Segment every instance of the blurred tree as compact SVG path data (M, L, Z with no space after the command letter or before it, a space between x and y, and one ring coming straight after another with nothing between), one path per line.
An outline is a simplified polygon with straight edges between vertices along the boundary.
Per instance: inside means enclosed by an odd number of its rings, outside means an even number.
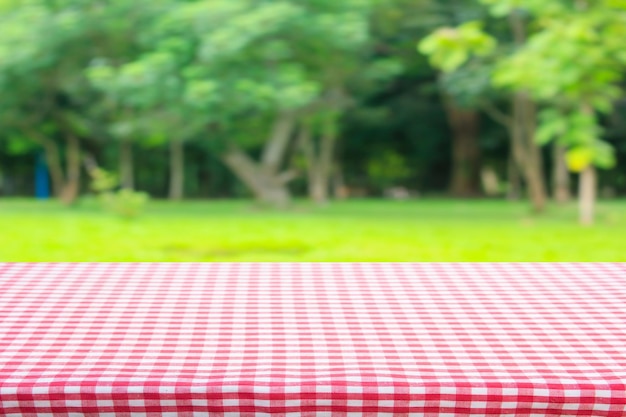
M143 51L140 56L122 65L116 65L111 59L89 70L90 77L95 84L122 103L123 108L132 109L133 121L158 119L161 133L171 142L172 167L170 196L180 196L182 164L182 143L186 137L210 137L224 161L261 201L279 205L286 205L290 197L286 185L295 173L282 169L299 123L306 134L300 134L307 159L312 197L320 201L326 200L337 132L338 116L348 104L346 85L363 64L363 50L366 46L371 6L369 1L352 0L339 3L323 0L312 1L306 4L285 0L271 3L253 0L215 1L171 2L172 9L153 22L150 28L141 34ZM258 163L246 151L259 146L263 148ZM180 117L175 117L165 126L166 116L180 113ZM142 130L136 123L123 132ZM319 147L314 146L318 132L320 139Z
M420 42L419 48L421 52L429 56L433 65L442 69L447 76L448 83L461 97L468 96L483 110L495 120L504 125L509 132L511 140L511 161L509 165L510 183L515 184L517 175L521 172L528 187L530 196L534 209L539 212L545 208L546 195L540 149L534 140L536 109L527 92L520 90L513 93L511 99L511 115L501 111L491 104L490 91L490 75L494 70L492 62L501 60L525 44L527 36L527 20L520 11L514 10L508 15L512 36L512 47L496 48L497 43L496 38L484 32L483 25L485 19L468 21L456 27L447 26L437 30ZM471 78L462 74L471 73L477 74ZM472 82L458 82L459 79L468 79ZM474 57L489 57L486 59L470 59ZM498 37L507 40L501 32Z
M0 115L4 127L14 133L10 135L11 142L32 141L45 149L55 194L66 202L71 202L77 195L80 164L79 158L80 146L75 132L69 131L67 93L75 88L80 89L73 78L67 75L73 65L74 56L62 56L61 50L72 45L74 37L79 29L72 14L59 12L41 2L32 1L27 4L9 1L2 3L0 18L0 87L3 93L0 97ZM66 146L66 169L63 168L62 155L55 136L62 136ZM60 103L66 104L65 112L60 110ZM14 48L16 44L23 45L18 49Z
M495 82L501 86L527 89L536 99L548 104L540 114L537 140L544 144L554 139L568 148L566 157L570 170L580 173L579 190L581 224L592 224L597 183L595 167L610 168L615 164L613 147L601 139L602 129L597 115L612 111L614 101L622 95L619 84L626 66L626 55L618 39L626 35L626 3L619 1L590 1L580 0L573 2L553 0L527 2L528 10L536 16L540 28L522 48L501 63L495 74ZM493 5L493 13L503 13L518 7L516 1L500 2L489 0Z
M197 117L197 109L190 107L184 99L186 84L180 72L193 58L192 44L194 40L188 29L184 30L163 24L159 26L164 16L171 16L182 3L172 0L144 4L134 3L137 8L131 15L135 16L133 31L127 32L126 48L114 48L102 51L85 72L91 84L104 94L105 113L110 120L107 132L120 143L119 160L121 184L125 188L134 188L133 143L149 149L169 142L170 154L170 177L169 196L173 199L181 199L184 194L184 143L198 133L199 125L205 121Z
M477 71L475 66L463 66L469 56L468 46L478 53L491 50L492 38L483 35L474 21L485 19L485 12L478 3L453 0L446 0L428 3L431 18L427 21L431 28L440 27L435 36L426 37L420 44L420 51L430 56L434 65L443 71L440 77L440 85L442 89L442 100L446 111L452 139L452 166L450 190L453 195L463 197L480 195L481 190L480 183L481 155L479 142L480 132L480 118L478 102L484 94L486 85L481 78L486 72L486 68L481 68ZM467 44L456 42L462 38ZM458 29L450 29L458 25Z
M513 148L519 159L529 168L526 176L537 209L543 208L543 187L539 186L540 160L536 148L529 146L532 138L542 145L555 138L569 148L566 157L571 170L581 173L580 185L581 223L588 224L592 223L596 184L595 166L608 168L615 164L611 146L599 139L600 127L595 113L611 111L613 101L621 95L616 83L621 79L626 57L621 51L617 39L624 34L626 20L625 3L617 1L589 2L582 0L573 3L556 0L548 1L482 0L495 16L509 18L517 47L512 54L500 58L494 74L496 86L512 88L515 92L513 102ZM430 54L434 63L449 71L458 68L473 54L488 54L491 49L491 38L476 26L474 31L468 30L470 23L455 29L441 29L421 44L421 50ZM531 94L537 100L551 104L539 116L540 125L535 138L535 105L530 98ZM528 40L524 20L530 12L540 27ZM560 154L558 146L555 183L563 187L566 182L560 171ZM575 59L582 56L586 58L584 63Z
M622 93L614 79L624 73L618 46L622 10L617 2L580 2L577 9L569 3L556 1L366 0L333 1L259 0L110 0L103 2L79 0L0 1L0 157L4 162L4 192L32 193L32 161L44 149L55 193L69 203L79 194L83 154L93 155L103 167L117 173L124 188L140 187L169 198L252 195L273 205L286 205L294 192L324 203L329 197L329 184L354 186L363 194L381 194L382 182L427 192L442 192L447 185L458 195L475 195L479 190L479 169L488 165L504 175L508 150L516 163L509 163L511 184L519 170L536 208L546 199L541 157L535 137L535 102L540 106L538 143L554 142L554 158L546 162L554 168L555 195L568 188L564 152L572 167L611 162L611 148L598 141L589 146L570 132L591 132L589 126L611 126L609 140L624 157L622 115L593 98L604 88L611 90L609 102ZM429 39L438 38L427 53L441 70L432 69L423 55L415 54L415 42L438 27L447 27ZM387 165L374 163L389 154L400 155L408 170L392 177L380 175ZM620 174L602 176L603 183L623 191L626 183ZM574 55L589 55L589 66L571 69ZM512 136L510 150L505 143L506 131ZM562 53L551 56L554 44ZM481 113L502 124L503 130Z
M105 120L101 118L103 105L82 72L97 56L112 49L131 50L132 45L125 42L126 36L134 27L131 11L143 10L139 1L131 3L120 1L96 5L80 0L68 0L57 2L34 0L25 3L6 1L1 4L0 23L3 29L0 33L0 87L3 93L0 97L3 126L15 132L14 139L33 141L45 150L55 194L65 203L69 204L75 200L79 193L81 168L82 148L97 139L106 139Z

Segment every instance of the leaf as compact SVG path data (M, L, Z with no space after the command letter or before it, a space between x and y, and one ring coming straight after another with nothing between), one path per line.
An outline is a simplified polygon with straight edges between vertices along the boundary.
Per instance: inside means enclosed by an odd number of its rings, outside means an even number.
M451 72L456 70L468 61L472 55L483 56L489 54L495 49L496 41L482 30L482 26L481 22L471 21L463 24L456 28L442 28L434 32L423 40L418 46L418 50L429 57L432 65L446 72Z
M568 127L565 119L561 116L542 123L538 126L536 134L536 142L541 145L545 145L554 139L558 139L560 137L566 132Z
M510 0L480 0L480 2L488 6L489 6L489 10L492 15L496 17L504 17L510 14L514 6Z
M606 5L611 8L621 9L622 10L626 10L626 0L605 0Z
M450 51L447 55L443 55L439 61L439 65L444 72L451 72L455 70L461 66L469 58L469 54L465 51L460 49L455 49Z
M613 168L616 163L615 149L608 142L597 140L594 145L593 154L594 157L593 160L594 165L600 168L607 169Z
M591 165L593 161L593 151L588 147L577 147L567 151L566 156L566 161L569 168L572 172L581 172Z
M599 97L594 98L591 103L594 109L603 114L609 114L613 109L613 101L604 97L599 96Z
M36 146L34 142L25 137L17 136L9 136L6 151L11 155L21 155L26 154L32 151Z

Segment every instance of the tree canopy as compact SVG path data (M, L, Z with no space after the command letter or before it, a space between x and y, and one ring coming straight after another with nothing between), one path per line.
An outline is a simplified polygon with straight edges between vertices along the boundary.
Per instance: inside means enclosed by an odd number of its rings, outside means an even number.
M464 1L404 0L159 0L155 1L1 0L0 5L0 163L2 194L29 193L35 156L44 153L56 196L69 204L89 188L82 176L85 157L120 175L122 187L144 189L154 195L174 198L252 195L269 204L286 206L294 195L305 195L322 204L334 196L381 195L398 186L412 192L436 192L464 196L508 194L511 198L527 193L538 212L544 208L549 189L569 189L581 173L581 195L602 186L626 193L623 105L626 56L620 42L626 33L626 4L619 0ZM610 170L601 174L597 186L595 168ZM554 147L554 159L548 158L547 145ZM484 179L496 175L497 185Z

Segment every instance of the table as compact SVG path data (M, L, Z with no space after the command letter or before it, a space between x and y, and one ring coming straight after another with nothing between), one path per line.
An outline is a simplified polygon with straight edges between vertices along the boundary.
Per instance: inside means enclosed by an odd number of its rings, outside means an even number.
M17 263L0 265L0 416L159 416L256 415L297 416L392 415L439 416L530 415L626 416L626 264L373 264L361 263L312 264L250 263L228 264L180 264Z

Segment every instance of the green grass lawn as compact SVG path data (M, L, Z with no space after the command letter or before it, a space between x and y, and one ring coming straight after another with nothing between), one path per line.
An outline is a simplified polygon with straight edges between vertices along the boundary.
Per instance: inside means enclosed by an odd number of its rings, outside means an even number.
M302 202L287 212L255 209L250 202L238 201L187 202L183 203L151 202L143 216L133 221L126 221L102 212L95 202L86 200L71 208L64 208L54 201L44 202L25 200L0 199L0 261L626 261L626 201L602 202L598 209L598 222L594 227L584 228L576 223L576 206L551 207L544 216L531 216L527 204L498 201L447 201L443 200L387 201L349 201L318 208Z

